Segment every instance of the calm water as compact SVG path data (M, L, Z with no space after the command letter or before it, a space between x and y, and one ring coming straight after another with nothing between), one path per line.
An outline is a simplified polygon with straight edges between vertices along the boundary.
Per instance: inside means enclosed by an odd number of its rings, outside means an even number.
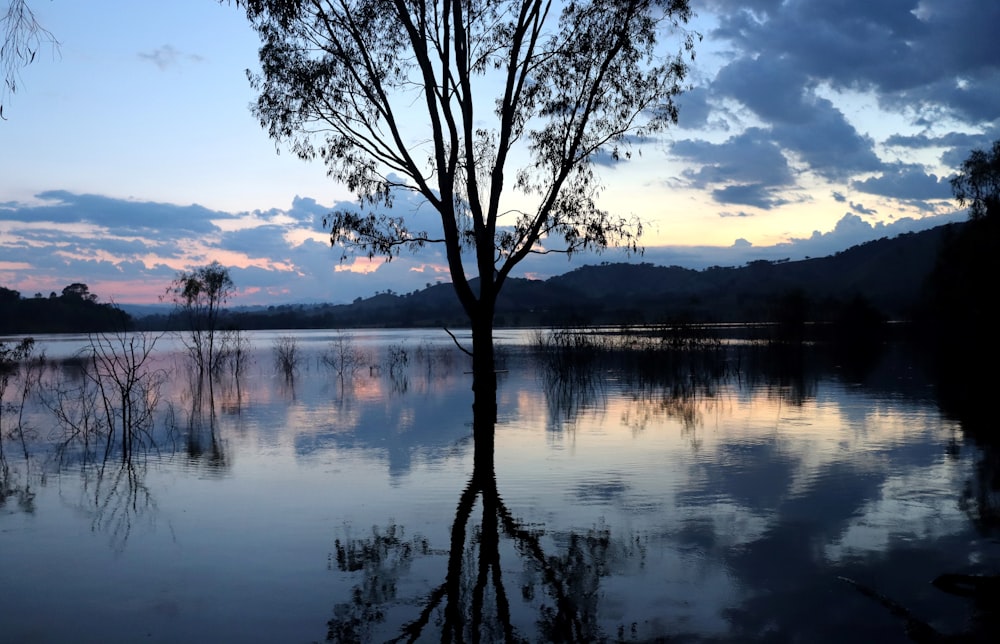
M654 359L609 358L559 370L530 350L531 332L501 332L499 410L492 461L473 449L469 363L442 331L295 332L298 365L291 379L276 371L273 350L279 333L248 333L250 360L238 382L229 373L198 394L177 338L161 337L148 364L162 375L153 424L123 467L118 444L105 462L105 443L60 445L70 431L53 410L61 408L81 423L84 380L70 358L87 340L70 336L39 339L49 360L19 422L12 406L2 414L6 475L0 507L0 642L265 642L463 640L591 641L790 642L908 642L903 621L841 576L881 593L945 634L989 628L989 609L930 585L941 573L1000 573L1000 543L990 534L983 454L942 411L918 364L897 348L853 365L813 347L784 356L742 344ZM19 403L14 381L3 399ZM356 355L355 368L336 359Z

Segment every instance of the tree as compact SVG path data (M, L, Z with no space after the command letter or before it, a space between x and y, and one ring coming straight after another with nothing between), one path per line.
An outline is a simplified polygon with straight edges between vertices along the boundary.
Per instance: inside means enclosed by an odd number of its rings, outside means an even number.
M180 272L168 288L167 293L184 319L188 330L190 343L188 348L201 374L215 370L217 366L216 362L219 355L215 343L222 308L236 290L228 268L215 261L208 265L197 268L189 272Z
M73 283L62 289L62 297L68 300L73 300L91 303L97 303L97 295L89 292L89 287L83 283Z
M1000 139L994 141L990 150L974 149L962 164L960 173L950 180L953 193L961 208L968 205L970 219L975 220L997 215L1000 211Z
M970 354L965 346L973 338L980 338L986 347L992 347L993 319L992 304L996 275L1000 274L1000 161L1000 140L996 140L988 152L980 149L972 150L950 183L959 206L969 206L969 219L946 236L938 255L936 264L925 285L924 317L935 324L937 341L945 349L941 354L950 353L949 362L960 362L954 358L976 361L976 366L968 365L972 373L978 373L978 363L983 357L980 353ZM962 371L960 366L949 367L957 373ZM951 342L957 342L961 348L956 351Z
M497 405L492 334L497 297L514 267L532 253L572 253L621 245L637 252L641 223L612 214L597 205L600 182L594 168L598 158L630 156L630 144L677 122L676 99L687 71L685 55L693 52L694 35L682 29L691 15L688 0L598 0L555 2L551 0L238 0L261 39L261 74L250 74L251 86L260 94L252 110L272 137L304 159L322 158L330 176L356 192L363 210L340 210L326 217L333 245L389 260L403 249L416 250L430 243L443 245L454 288L472 327L473 386L477 408ZM435 233L421 225L419 212L393 216L364 209L390 205L397 193L415 193L433 209ZM660 39L673 32L681 35L677 52L666 52Z
M7 11L0 20L0 31L3 39L0 45L0 72L3 76L4 87L0 92L0 118L4 118L3 113L3 98L8 94L16 93L20 76L20 70L34 61L39 50L45 42L57 48L58 42L53 35L38 22L26 0L10 0Z

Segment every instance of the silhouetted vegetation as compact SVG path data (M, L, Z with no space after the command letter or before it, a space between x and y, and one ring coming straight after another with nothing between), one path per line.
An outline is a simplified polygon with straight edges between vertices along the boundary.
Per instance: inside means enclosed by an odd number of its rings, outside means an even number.
M996 225L987 217L980 221L953 224L858 245L829 257L795 261L755 261L741 267L713 267L703 270L657 266L647 263L608 263L583 267L543 281L509 278L496 307L496 326L515 327L585 325L662 324L678 320L693 323L770 323L776 325L778 341L800 338L854 342L860 338L882 338L887 320L928 320L930 311L960 311L958 304L984 307L987 276L996 274L988 248L997 233L984 234L985 228ZM436 284L408 293L381 292L348 304L292 304L253 308L188 308L186 300L178 296L178 311L138 318L133 326L142 329L180 331L192 334L189 344L196 350L193 326L198 321L203 348L207 348L207 329L252 329L454 327L469 325L450 284ZM74 294L24 300L14 291L0 287L0 305L2 333L89 332L97 330L88 317L74 312L99 310L108 317L99 330L119 330L123 313ZM216 363L228 351L226 335L214 350ZM32 313L32 307L49 309L47 314ZM982 258L980 264L971 263L974 256ZM170 297L184 295L173 289Z
M775 337L783 341L804 334L810 339L839 339L852 342L859 337L882 337L886 320L912 320L924 299L924 285L932 271L944 241L967 224L956 224L864 243L828 257L794 261L755 261L741 267L713 267L703 270L658 266L647 263L607 263L584 266L544 281L509 278L496 304L496 326L535 327L584 325L662 324L680 320L692 323L770 323L782 326L786 332ZM246 329L441 327L467 327L468 321L449 284L435 284L411 293L380 292L349 304L284 305L223 311L223 322ZM173 328L167 316L152 316L140 319L138 325L152 329Z
M223 307L234 291L235 287L228 269L216 261L208 265L194 269L189 272L180 272L165 293L175 305L175 315L183 321L186 346L200 373L217 373L221 367L220 359L226 352L220 341L227 337L221 334Z
M52 291L46 298L40 292L29 298L25 298L17 291L0 286L0 334L47 333L60 333L75 332L92 333L114 331L132 327L132 320L129 315L112 304L99 303L97 295L90 293L86 284L75 283L65 287L59 295Z

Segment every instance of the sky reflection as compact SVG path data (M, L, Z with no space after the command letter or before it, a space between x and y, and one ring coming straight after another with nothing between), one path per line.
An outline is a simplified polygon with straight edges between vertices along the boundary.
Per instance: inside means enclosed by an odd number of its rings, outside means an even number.
M963 499L981 455L913 382L892 394L882 383L872 389L822 369L780 376L723 369L710 377L691 371L682 379L650 371L640 379L620 365L602 364L586 379L557 384L527 347L507 346L493 449L488 458L473 448L469 378L461 355L416 358L422 338L397 331L386 339L356 340L373 351L370 364L342 381L320 359L333 336L304 334L302 360L292 379L274 372L269 335L253 335L254 361L239 383L224 380L200 389L184 378L183 361L168 353L159 357L170 369L157 448L128 469L54 459L50 441L59 429L41 402L29 409L33 455L26 463L9 450L4 502L0 506L0 567L11 591L0 606L0 620L13 640L43 637L78 641L193 640L314 641L328 635L346 614L373 620L367 632L374 640L394 638L429 609L424 635L434 641L446 613L473 597L447 584L463 578L462 588L478 588L487 561L498 576L479 608L493 615L481 627L534 639L551 638L565 618L575 634L629 641L672 636L698 641L907 641L900 621L838 577L848 577L876 588L948 634L965 630L972 607L929 586L940 573L997 570L1000 546L977 532ZM376 565L393 574L393 591L379 594L381 620L355 607L352 598L374 571L337 563L338 543L384 548ZM407 369L390 377L384 358L397 342L413 350ZM73 372L55 363L43 374L49 390ZM62 617L51 625L39 619L53 613Z

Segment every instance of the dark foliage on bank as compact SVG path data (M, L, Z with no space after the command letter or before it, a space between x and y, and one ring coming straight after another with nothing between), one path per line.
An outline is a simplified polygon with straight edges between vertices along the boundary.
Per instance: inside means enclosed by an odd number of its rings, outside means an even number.
M52 291L46 298L39 293L33 297L25 298L18 291L0 287L0 334L45 333L83 333L115 331L131 328L132 320L128 314L111 304L99 303L98 297L90 292L86 284L75 283L65 287L59 295Z

